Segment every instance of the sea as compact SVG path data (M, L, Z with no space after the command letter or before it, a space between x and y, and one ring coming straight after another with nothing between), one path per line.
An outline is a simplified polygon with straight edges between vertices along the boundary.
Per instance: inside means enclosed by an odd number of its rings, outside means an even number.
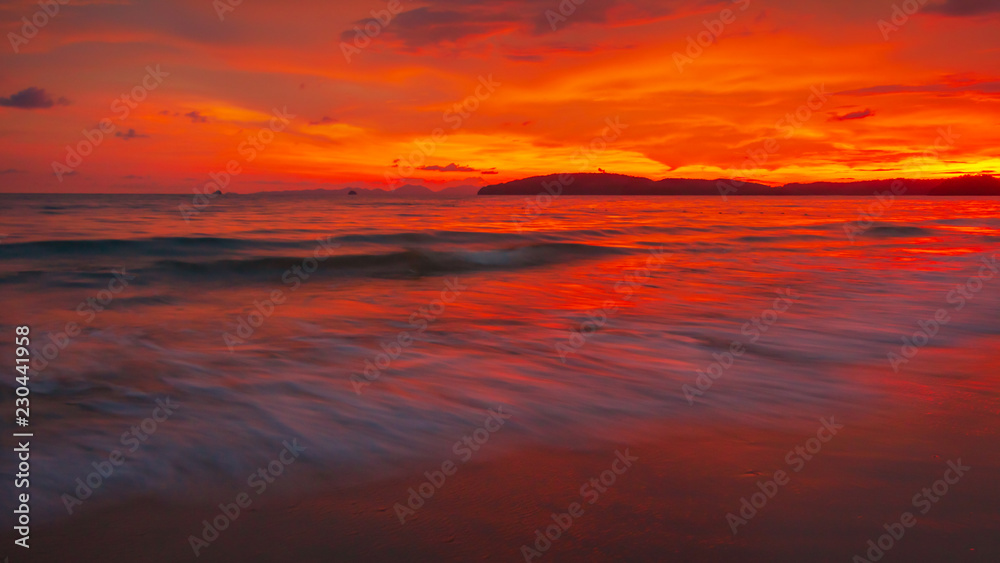
M328 485L396 478L424 460L429 468L454 455L452 445L482 425L492 409L509 415L502 436L475 453L486 460L526 448L587 449L597 444L641 441L659 427L678 433L734 429L813 429L830 416L872 429L906 427L893 418L900 408L938 418L944 427L996 443L1000 336L1000 198L678 197L478 197L447 199L380 199L312 194L223 195L193 207L190 195L32 195L2 194L0 198L0 274L4 420L14 420L16 327L30 327L30 417L17 431L33 433L30 485L36 522L63 520L93 504L152 498L167 501L244 488L248 474L272 460L293 440L305 448L289 487L299 494ZM901 463L953 455L948 431L911 440L907 449L865 450L860 458L888 456ZM4 462L3 505L14 505L14 465ZM87 480L114 456L113 474ZM980 463L996 469L996 450ZM703 455L726 457L708 443Z

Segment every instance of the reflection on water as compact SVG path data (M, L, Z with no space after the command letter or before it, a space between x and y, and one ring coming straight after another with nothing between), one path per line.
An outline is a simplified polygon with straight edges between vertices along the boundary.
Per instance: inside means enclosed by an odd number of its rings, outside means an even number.
M506 440L494 449L556 445L583 448L603 440L639 439L653 426L692 436L711 428L813 428L820 416L836 415L899 432L902 422L892 414L903 404L930 412L961 399L966 411L942 413L942 422L995 436L997 361L985 351L998 350L1000 277L987 279L1000 244L1000 204L997 200L905 199L852 243L843 230L868 200L815 198L560 198L518 232L511 220L525 205L521 198L409 201L244 196L216 201L189 224L176 211L183 198L155 196L67 196L51 204L41 198L5 196L0 281L6 296L2 330L30 323L33 335L35 431L47 437L32 481L44 494L46 515L66 514L58 497L121 443L121 434L150 415L157 399L169 397L183 407L138 449L107 486L117 497L140 491L170 497L243 477L285 439L297 437L311 449L302 462L373 478L391 475L399 459L436 458L491 407L503 405L516 415ZM951 318L897 372L887 358L943 307ZM959 310L949 293L982 271L982 286ZM703 443L706 457L726 454Z

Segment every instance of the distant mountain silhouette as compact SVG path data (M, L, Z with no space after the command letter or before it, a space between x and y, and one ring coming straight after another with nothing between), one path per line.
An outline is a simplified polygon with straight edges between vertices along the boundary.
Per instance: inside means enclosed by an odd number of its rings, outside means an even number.
M944 180L908 179L894 179L846 182L791 183L781 186L769 186L753 182L736 182L726 179L713 180L679 179L670 178L657 181L642 177L603 173L569 173L532 177L484 187L478 191L479 195L536 195L544 193L566 195L718 195L724 193L729 196L803 196L810 195L868 196L877 192L892 191L898 195L953 196L1000 196L1000 180L988 175L956 177Z
M395 196L419 197L432 195L435 193L428 188L420 185L411 184L407 184L394 189L390 193Z
M1000 194L1000 179L987 175L972 176L974 175L966 175L945 180L933 188L929 195L939 195L943 196L954 195L961 195L965 196L974 195L982 195L987 196Z
M477 194L479 190L478 186L468 185L450 187L435 191L420 185L407 184L399 187L389 193L393 196L420 197L443 197L472 196Z
M562 195L718 195L719 191L714 180L676 179L667 179L656 181L647 178L608 173L580 173L576 174L558 174L528 178L484 187L479 191L479 195L535 195L541 193L558 193ZM745 183L741 189L772 189L761 184Z
M457 186L445 188L434 193L439 196L455 197L462 196L473 196L478 194L479 187L472 185L460 185L462 186Z
M308 194L312 195L333 196L342 196L353 195L361 198L372 197L383 198L390 197L423 198L446 198L475 196L479 190L479 186L471 185L454 186L435 191L424 186L413 184L406 184L391 191L379 189L353 188L346 188L330 189L322 188L306 190L291 190L256 192L250 195L284 195L291 196Z

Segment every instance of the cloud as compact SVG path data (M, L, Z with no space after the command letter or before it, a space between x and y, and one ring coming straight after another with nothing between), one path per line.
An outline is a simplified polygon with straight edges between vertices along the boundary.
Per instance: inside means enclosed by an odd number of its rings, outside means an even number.
M499 174L495 168L486 169L481 171L471 167L458 165L454 163L451 163L445 166L432 165L421 167L418 170L444 172L461 172L465 173L472 172L477 172L483 175L492 175ZM478 178L471 178L471 180L478 180Z
M11 168L4 170L0 170L0 175L25 173L27 171Z
M419 170L444 172L476 172L476 169L464 166L460 166L454 163L450 163L449 165L443 167L435 165L420 167Z
M316 121L310 121L308 125L322 125L336 122L337 120L332 118L328 116L323 116L320 120Z
M397 14L386 26L372 17L356 21L352 28L341 32L341 40L353 46L355 39L363 42L369 39L364 29L379 29L379 38L390 38L410 50L514 33L537 36L560 32L570 26L585 23L603 25L640 25L667 16L678 15L673 2L658 0L564 0L498 0L488 3L469 3L463 0L427 0L426 5ZM689 11L699 13L702 8L692 2ZM529 54L513 56L529 57L525 61L539 60Z
M965 94L969 93L990 94L1000 93L1000 81L978 82L966 81L953 82L949 84L903 85L896 84L888 85L882 85L864 88L836 92L837 95L875 95L886 94L919 93Z
M208 120L207 116L203 115L197 110L182 114L176 111L167 110L163 110L157 113L161 115L173 117L186 117L190 119L192 123L206 123Z
M206 123L208 117L201 115L199 111L192 111L187 113L183 114L185 117L189 117L193 123Z
M49 108L55 105L67 105L71 102L63 96L54 101L48 93L43 89L34 87L30 87L8 97L0 97L0 106L24 109L34 109Z
M401 13L381 32L385 35L393 37L412 49L445 43L453 43L465 39L492 35L515 26L518 18L510 14L500 13L489 13L475 7L466 12L454 10L435 10L427 6ZM358 33L355 29L343 31L340 38L347 43L353 42ZM363 29L367 26L371 26L372 22L381 29L381 24L376 20L370 18L356 22L357 27Z
M525 55L507 55L504 57L511 61L522 62L539 62L544 60L544 56L538 55L527 54Z
M135 129L131 128L126 132L124 133L120 131L116 132L114 136L122 138L125 141L137 138L148 138L149 136L145 134L137 134Z
M842 121L862 119L869 117L874 116L874 112L869 109L858 111L852 112L839 116L835 115L829 120L834 121Z
M927 92L930 89L939 90L941 86L908 86L895 84L893 85L882 85L837 92L837 94L844 95L868 95Z
M925 11L932 13L937 13L952 16L962 17L965 16L975 16L995 12L1000 12L1000 3L995 0L946 0L942 3L932 4L925 7Z
M612 19L610 12L624 3L617 0L588 0L582 3L571 2L567 5L574 7L572 11L563 8L561 3L548 1L543 3L544 7L537 12L538 16L534 20L534 34L544 34L564 29L569 26L578 23L591 23L604 24L611 23Z

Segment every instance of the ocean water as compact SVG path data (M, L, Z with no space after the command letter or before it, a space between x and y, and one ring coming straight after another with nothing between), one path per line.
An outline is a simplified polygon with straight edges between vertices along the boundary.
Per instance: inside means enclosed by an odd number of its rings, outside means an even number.
M502 408L511 422L482 457L530 446L582 448L641 439L650 428L813 427L819 415L861 419L910 403L933 414L935 405L962 401L964 432L995 436L1000 338L1000 277L990 269L1000 251L1000 199L900 198L870 223L857 224L860 209L872 209L874 198L560 198L527 208L524 197L435 200L371 200L310 196L231 196L217 199L186 221L177 207L191 198L172 196L1 196L0 334L13 335L15 326L31 326L31 408L34 509L46 521L69 517L63 498L116 449L126 460L93 494L94 502L117 502L138 496L174 499L241 487L248 473L270 460L293 438L308 449L292 488L303 492L329 483L396 477L415 461L447 459L454 442L481 425L488 409ZM122 437L168 398L179 407L140 442ZM13 495L9 471L3 478L5 502ZM12 398L13 377L4 377L0 389Z

